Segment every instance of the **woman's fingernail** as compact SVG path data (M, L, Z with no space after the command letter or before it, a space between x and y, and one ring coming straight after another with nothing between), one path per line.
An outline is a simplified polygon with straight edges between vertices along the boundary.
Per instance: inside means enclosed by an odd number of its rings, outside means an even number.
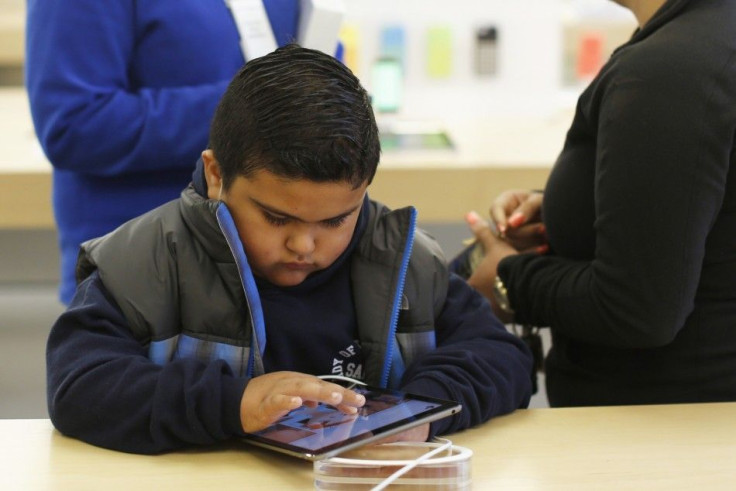
M524 215L520 212L515 212L509 217L508 222L512 227L517 227L523 224L525 219Z
M489 226L489 227L493 235L494 236L500 239L504 238L503 237L503 234L495 222L492 221L488 222Z
M480 217L478 213L474 211L471 211L466 214L466 219L471 225L475 225L480 219Z
M546 227L544 224L540 224L537 231L538 235L545 235L546 233Z
M544 254L548 252L549 250L549 246L546 244L539 246L536 248L536 252L539 254Z

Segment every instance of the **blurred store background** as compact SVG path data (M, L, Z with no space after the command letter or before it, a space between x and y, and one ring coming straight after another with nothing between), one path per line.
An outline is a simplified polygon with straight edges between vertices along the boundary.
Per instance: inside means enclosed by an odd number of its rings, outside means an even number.
M395 207L414 204L419 212L420 225L436 235L449 257L458 252L467 233L462 215L473 208L484 214L493 196L507 187L542 187L563 140L578 95L615 48L629 37L636 26L632 15L608 0L344 0L346 13L342 36L346 61L372 95L382 134L383 157L370 195ZM58 258L50 198L50 167L34 138L23 81L23 58L25 0L0 0L0 243L0 418L47 418L45 402L44 347L49 328L63 308L56 300ZM535 408L547 405L543 390L533 400Z

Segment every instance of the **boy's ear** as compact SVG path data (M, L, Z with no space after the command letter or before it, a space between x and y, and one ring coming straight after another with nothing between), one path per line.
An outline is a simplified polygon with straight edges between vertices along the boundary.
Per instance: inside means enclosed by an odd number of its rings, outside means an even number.
M207 195L209 199L218 199L221 197L222 185L222 178L219 164L215 158L211 149L204 150L201 155L204 165L204 170L207 187Z

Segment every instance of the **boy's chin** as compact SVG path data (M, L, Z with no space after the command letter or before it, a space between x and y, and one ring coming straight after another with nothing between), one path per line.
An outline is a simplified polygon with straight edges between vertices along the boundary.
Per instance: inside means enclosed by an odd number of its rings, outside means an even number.
M309 275L312 271L281 271L275 274L267 275L266 276L267 281L272 284L281 287L289 287L301 284Z

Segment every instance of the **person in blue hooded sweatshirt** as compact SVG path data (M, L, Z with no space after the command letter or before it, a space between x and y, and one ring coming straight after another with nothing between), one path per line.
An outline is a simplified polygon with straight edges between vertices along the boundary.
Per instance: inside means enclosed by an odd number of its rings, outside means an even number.
M217 103L232 77L245 63L238 27L225 0L174 0L149 2L81 0L49 1L29 0L27 6L26 53L25 75L34 127L42 147L53 168L53 205L61 257L60 299L67 304L75 291L74 269L81 242L108 232L128 220L176 197L191 177L192 164L207 143L209 122ZM263 0L263 6L277 45L283 45L296 39L300 15L299 0Z
M370 384L462 403L460 413L411 430L400 437L415 441L466 428L527 405L531 395L531 355L525 344L509 332L493 314L489 302L457 275L449 274L439 245L416 226L416 210L411 207L391 211L366 195L381 156L378 132L369 97L351 71L331 56L291 44L249 63L236 75L218 106L211 126L209 147L202 154L192 182L176 199L124 224L109 235L84 243L77 268L80 283L69 307L53 326L47 345L48 404L52 423L63 433L97 445L130 452L154 453L191 445L205 445L266 428L284 414L306 403L325 402L353 414L365 401L354 392L321 379L317 375L345 375Z

